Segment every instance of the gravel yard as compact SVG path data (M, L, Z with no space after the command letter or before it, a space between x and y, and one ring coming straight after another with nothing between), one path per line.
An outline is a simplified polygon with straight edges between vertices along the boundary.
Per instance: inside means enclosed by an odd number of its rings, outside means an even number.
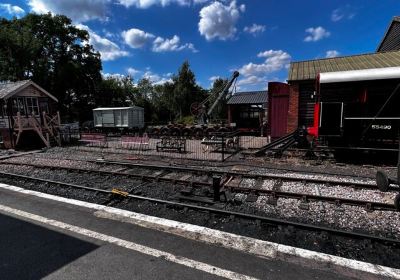
M361 207L343 205L339 206L323 202L313 201L306 203L296 199L279 198L276 202L264 194L255 199L248 201L248 195L243 193L235 193L231 204L218 204L219 208L244 213L277 218L363 233L367 233L389 238L400 239L400 212L392 211L368 211ZM127 209L178 220L185 221L255 237L293 245L292 231L287 229L280 233L279 228L273 229L249 222L228 219L219 217L196 214L192 217L187 216L192 212L171 211L164 209L158 210L148 203L142 202L132 205L124 201L113 201L102 194L97 197L84 192L79 194L71 189L45 185L40 188L44 191L97 203L109 204ZM163 199L174 200L181 191L187 191L187 187L167 183L151 182L143 182L138 178L132 178L84 172L76 172L57 169L1 164L1 171L33 176L53 180L105 189L115 188L134 194ZM130 159L132 163L146 162L144 157L130 154L102 153L99 149L65 148L58 147L39 153L29 154L3 160L1 162L39 164L49 166L73 167L94 170L165 176L167 178L182 178L183 174L176 172L168 172L110 164L106 165L88 161L98 160L103 155L105 159L118 161ZM256 175L278 175L284 177L300 177L306 179L323 179L375 183L371 176L373 167L367 172L361 172L362 166L353 166L327 167L323 170L309 166L300 168L280 165L275 170L272 166L254 168L245 164L227 164L219 167L211 166L205 162L199 162L195 166L193 162L186 167L196 167L203 170L220 170L245 172ZM328 185L321 183L306 183L302 181L289 181L273 179L258 180L245 177L237 187L253 188L327 196L391 203L397 193L393 191L384 193L377 190L361 189L332 184ZM327 245L324 235L304 234L295 242L298 246L365 260L365 250L370 254L366 259L376 259L373 251L385 250L369 243L360 245L364 249L350 250L346 241L337 241L332 248ZM211 176L199 174L186 175L187 180L211 181ZM192 192L196 195L210 195L210 191L198 189ZM391 256L384 260L381 256L377 263L387 264L392 262ZM30 185L22 180L14 183L23 187ZM158 163L174 165L174 161ZM2 182L13 183L3 177Z
M287 218L291 220L298 220L309 223L318 224L324 224L334 227L352 230L356 229L368 232L376 232L384 236L400 237L400 212L378 211L368 212L360 207L343 205L339 207L332 204L321 202L311 202L307 203L309 210L302 210L299 206L301 202L294 199L279 198L276 206L268 204L269 198L265 196L259 196L256 202L246 202L247 194L235 194L235 200L241 202L240 210L252 213L256 211L268 216ZM257 185L256 179L243 179L238 187L255 188L327 196L339 197L388 203L392 203L396 192L389 192L383 193L377 190L359 189L336 185L326 185L322 184L284 181L280 183L276 180L272 179L263 180L262 184ZM8 159L7 162L26 162L53 166L76 167L94 170L128 172L139 174L149 174L160 175L162 171L150 171L143 168L137 168L131 169L116 165L105 165L86 161L99 159L99 153L73 148L54 148L44 152ZM72 183L83 184L108 188L117 188L128 191L135 186L140 185L140 181L122 177L105 176L89 174L79 174L72 176L66 170L55 170L37 169L25 166L13 166L1 165L2 170L22 174L28 174ZM304 172L285 172L281 170L268 169L262 173L260 168L250 174L264 174L279 175L321 179L321 178L334 179L340 181L341 177L337 175L304 174ZM148 184L144 187L140 187L135 191L162 198L170 197L172 193L161 191L156 192L157 184ZM373 183L370 179L349 177L347 173L343 180L352 180ZM174 172L164 175L169 178L178 178L183 175ZM206 176L200 177L195 180L211 180ZM176 192L181 188L178 187L171 188ZM109 160L110 155L106 155Z

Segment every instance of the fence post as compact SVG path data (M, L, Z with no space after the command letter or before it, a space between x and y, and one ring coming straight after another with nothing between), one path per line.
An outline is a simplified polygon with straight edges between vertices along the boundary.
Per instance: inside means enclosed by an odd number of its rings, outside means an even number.
M220 187L221 177L219 176L214 175L213 178L213 200L216 201L220 201Z
M397 182L400 186L400 133L399 136L399 147L398 156L397 171Z
M225 139L223 131L221 134L222 148L221 154L222 156L222 163L225 159Z

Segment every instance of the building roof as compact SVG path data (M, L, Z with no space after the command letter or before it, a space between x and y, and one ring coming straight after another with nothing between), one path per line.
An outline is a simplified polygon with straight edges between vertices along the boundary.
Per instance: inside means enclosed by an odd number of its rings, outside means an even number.
M142 107L136 106L132 106L130 107L101 107L93 109L93 111L101 111L116 110L120 110L137 109L143 109Z
M389 26L377 49L377 52L388 51L400 50L400 17L398 16L397 16L392 19L392 21Z
M250 92L240 92L233 94L229 100L228 100L227 104L231 105L238 104L263 104L267 102L267 91L252 91Z
M400 51L392 51L390 52L383 52L367 54L348 56L321 59L296 62L292 62L290 65L289 76L288 81L315 80L318 73L357 70L370 69L377 68L396 67L400 66Z
M2 99L6 97L12 92L16 91L19 88L25 85L30 80L22 80L24 81L13 82L9 82L1 84L0 82L0 99Z
M48 92L32 81L30 80L24 80L15 82L0 83L0 99L5 99L9 98L20 91L27 87L31 85L35 87L42 92L57 102L58 102L57 98L52 95Z

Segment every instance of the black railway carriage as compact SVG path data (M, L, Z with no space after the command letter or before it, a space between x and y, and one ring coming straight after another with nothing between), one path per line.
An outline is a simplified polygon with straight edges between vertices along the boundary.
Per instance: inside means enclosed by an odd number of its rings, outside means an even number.
M398 152L400 113L400 67L389 67L385 68L322 73L318 75L315 94L314 121L313 126L309 127L308 131L311 136L318 137L319 141L328 144L331 148L340 149L381 150Z

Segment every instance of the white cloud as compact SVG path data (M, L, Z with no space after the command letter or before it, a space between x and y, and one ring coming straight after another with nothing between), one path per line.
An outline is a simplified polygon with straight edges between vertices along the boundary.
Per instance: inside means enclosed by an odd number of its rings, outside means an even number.
M164 7L172 4L176 4L180 6L187 6L199 4L203 4L207 2L210 2L210 0L118 0L117 3L124 6L128 8L132 6L142 9L146 9L154 5L156 5Z
M95 49L100 52L102 60L106 61L113 60L118 59L116 58L124 57L129 55L129 52L120 49L120 48L117 44L113 42L108 39L101 37L95 33L91 31L90 36L89 43L92 44Z
M187 43L183 45L180 45L180 40L179 36L175 35L170 39L165 39L161 37L157 37L153 42L153 46L152 50L155 52L161 52L176 51L180 51L185 49L189 49L193 52L198 52L192 43Z
M281 50L270 50L261 52L256 56L260 57L265 58L265 62L258 64L251 62L243 66L239 69L239 73L245 76L263 75L283 69L288 67L291 57L288 53Z
M209 79L209 81L213 82L221 77L219 76L211 76Z
M330 36L330 32L323 28L323 27L320 26L315 28L311 27L306 29L306 33L309 33L309 35L305 37L304 41L309 42L315 42L320 40L324 38L326 38Z
M7 4L0 4L0 10L3 10L8 13L8 14L17 16L17 17L22 15L26 13L25 12L21 7L15 5Z
M333 9L331 16L331 20L335 22L345 19L351 20L356 14L353 7L349 5L347 5L334 10Z
M334 50L328 50L326 53L326 58L333 58L339 56L340 54L338 51Z
M102 73L103 78L108 79L108 78L112 78L120 81L126 77L125 75L117 73Z
M237 84L239 85L237 86L241 86L241 88L246 85L258 86L261 85L267 86L268 81L267 77L262 77L252 75L241 79L240 78Z
M154 5L159 5L163 7L164 7L171 4L177 4L181 6L188 6L192 3L191 2L190 0L118 0L118 3L128 8L132 6L134 6L137 8L145 9L150 7ZM196 2L198 1L193 1Z
M131 77L135 76L137 74L142 73L144 74L139 77L135 77L135 81L137 81L144 78L149 80L153 85L159 85L163 84L167 82L172 82L171 75L172 77L172 73L167 73L162 75L158 75L158 74L152 72L148 66L145 71L137 70L137 69L130 67L125 70ZM114 78L118 80L122 80L122 79L127 77L128 76L123 74L117 73L102 73L103 78ZM133 85L137 85L136 83Z
M155 37L153 34L145 32L139 29L133 28L122 32L122 36L124 39L126 44L133 48L140 48L142 47L151 40Z
M244 27L243 31L253 35L253 36L257 36L257 35L262 33L265 32L266 28L266 26L264 25L260 25L253 23L253 25Z
M245 11L245 5L241 5L237 8L236 1L232 1L229 5L225 5L217 1L216 1L211 4L202 8L200 11L200 20L198 25L200 34L204 36L207 40L211 40L217 38L221 40L226 40L232 38L235 34L237 30L235 26L240 16L240 13Z
M54 14L63 14L67 16L77 22L83 22L94 19L107 19L106 14L107 12L106 5L112 1L110 0L69 0L65 1L45 0L28 0L28 4L33 12L40 14L50 12Z
M269 74L288 68L290 63L291 57L288 53L282 50L266 50L268 51L261 52L257 54L257 57L266 59L261 63L249 63L244 65L238 70L241 75L240 79L238 81L238 85L241 90L260 89L260 88L264 89L267 87L268 81L272 79L269 78Z
M90 37L89 38L89 44L93 45L94 49L100 52L103 61L107 61L114 60L118 58L128 56L129 52L123 50L115 43L106 38L104 38L100 36L89 28L88 26L80 24L77 24L76 27L88 31Z
M193 52L198 52L192 43L181 44L179 36L175 35L170 39L161 37L159 36L157 37L154 35L141 30L139 29L133 28L126 31L123 31L121 35L122 35L126 44L133 48L142 48L148 43L152 42L152 51L156 52L160 52L179 51L187 49Z
M162 76L156 74L149 70L148 70L143 74L142 78L146 78L146 79L150 80L151 83L155 85L159 85L163 84L167 82L172 82L172 80L170 77L169 73L165 74Z
M130 67L126 69L128 70L127 71L129 75L133 77L137 75L137 74L141 72L141 71L131 67Z

